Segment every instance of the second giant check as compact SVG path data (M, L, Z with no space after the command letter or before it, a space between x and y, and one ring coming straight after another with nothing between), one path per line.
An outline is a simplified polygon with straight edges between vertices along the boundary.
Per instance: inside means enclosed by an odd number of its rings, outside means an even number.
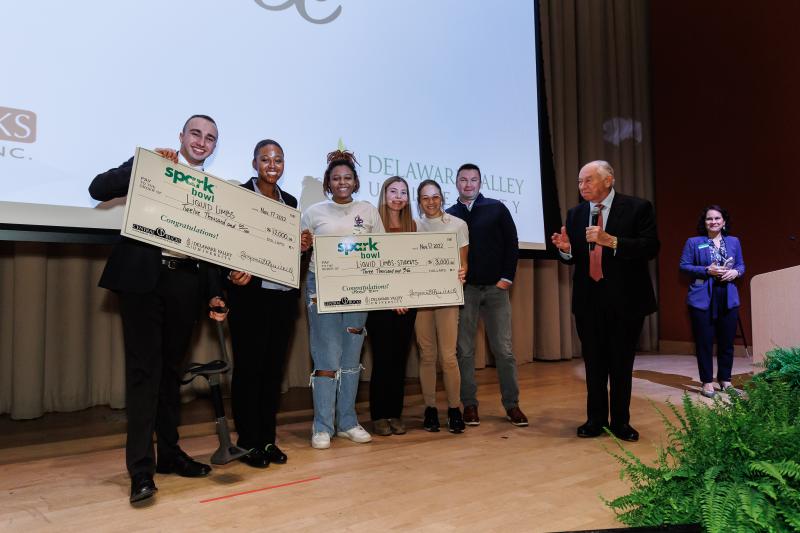
M299 288L300 256L300 211L246 189L187 166L174 163L153 152L138 147L135 156L121 233L125 236L176 252L235 270L244 271L265 279L296 288Z
M318 312L323 313L385 309L446 306L463 304L463 289L458 277L460 258L455 233L390 233L341 236L315 236L314 241Z

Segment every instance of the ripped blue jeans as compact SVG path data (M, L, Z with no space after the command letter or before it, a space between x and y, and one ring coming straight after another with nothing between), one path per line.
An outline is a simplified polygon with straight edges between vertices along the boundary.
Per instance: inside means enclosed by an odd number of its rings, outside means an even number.
M310 334L310 347L314 368L311 377L311 383L314 407L313 432L325 432L332 436L339 431L346 431L358 425L355 404L360 374L362 367L360 363L361 350L366 333L365 325L367 317L367 312L329 313L319 314L317 311L315 274L309 270L305 290L305 294ZM335 372L335 377L314 374L317 370Z

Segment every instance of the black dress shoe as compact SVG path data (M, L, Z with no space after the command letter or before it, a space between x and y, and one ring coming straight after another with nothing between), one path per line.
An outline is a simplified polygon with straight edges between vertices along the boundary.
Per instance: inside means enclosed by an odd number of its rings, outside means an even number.
M170 460L159 460L156 469L156 473L167 474L174 473L183 477L203 477L208 475L211 470L210 466L194 460L182 451Z
M624 424L619 426L612 426L611 430L614 435L619 439L625 441L631 442L635 442L639 440L639 433L633 428L628 424Z
M157 490L152 477L149 473L137 473L132 476L131 481L130 503L134 503L142 501L152 497Z
M257 448L252 450L249 454L242 457L238 460L252 467L257 468L263 469L268 467L270 463L270 459L265 451L261 449Z
M585 423L577 428L577 436L583 438L592 438L600 436L604 434L604 429L605 423L595 422L590 420Z
M265 452L270 462L278 464L286 464L288 460L287 455L280 450L275 444L267 444L265 448Z

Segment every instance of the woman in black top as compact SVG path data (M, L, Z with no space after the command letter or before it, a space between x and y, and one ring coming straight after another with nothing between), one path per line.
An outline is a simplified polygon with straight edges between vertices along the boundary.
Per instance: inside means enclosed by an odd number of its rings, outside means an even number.
M232 340L234 365L232 381L232 403L239 447L254 450L240 461L257 468L266 468L270 462L284 464L288 458L276 445L276 415L278 411L287 350L297 312L298 290L259 278L243 272L234 271L229 274L228 301L230 306L229 321ZM258 176L244 183L243 187L294 208L298 205L296 198L278 187L277 183L284 171L284 156L282 148L276 141L265 139L256 144L252 165ZM304 234L301 239L301 251L307 250L310 244L310 235Z

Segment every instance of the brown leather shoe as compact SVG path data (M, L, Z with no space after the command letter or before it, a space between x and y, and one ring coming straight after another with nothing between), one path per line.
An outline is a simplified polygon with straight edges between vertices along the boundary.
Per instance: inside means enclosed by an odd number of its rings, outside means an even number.
M514 425L520 427L524 427L529 425L527 417L525 415L518 406L507 410L507 419Z
M373 433L380 436L387 436L392 435L393 431L390 425L390 419L379 419L377 420L373 420Z
M464 423L469 426L476 426L480 425L480 420L479 418L477 405L470 405L464 407L463 418Z
M390 426L392 434L397 435L402 435L406 433L406 428L401 418L389 418L388 422Z

